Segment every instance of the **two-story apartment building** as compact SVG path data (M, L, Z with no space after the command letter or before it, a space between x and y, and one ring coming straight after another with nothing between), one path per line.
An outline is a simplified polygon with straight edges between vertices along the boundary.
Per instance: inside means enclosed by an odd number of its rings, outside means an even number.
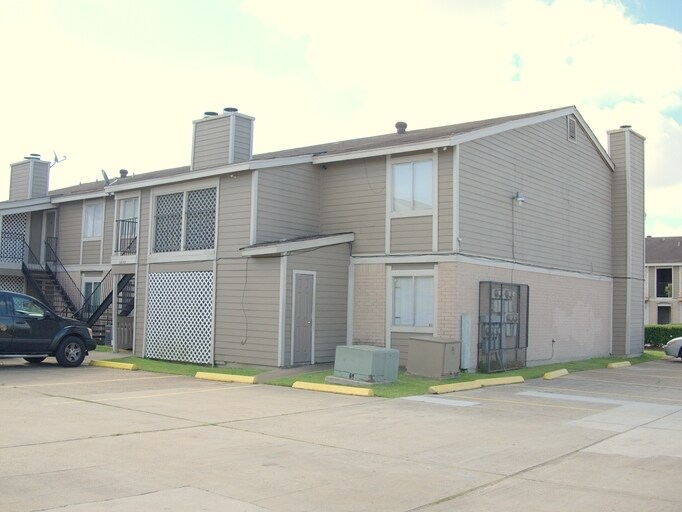
M647 236L645 243L646 254L645 259L645 323L659 324L682 323L682 237L657 237Z
M57 259L82 290L98 292L89 309L115 289L110 325L113 345L146 357L213 364L233 363L282 366L332 361L337 344L365 344L398 348L404 365L412 337L462 341L462 368L492 370L609 354L640 354L643 346L643 213L644 181L643 138L626 125L609 133L609 151L603 148L575 107L565 108L420 130L407 130L405 123L397 123L395 133L256 155L252 155L254 119L230 108L195 121L190 166L121 177L111 181L81 185L36 198L14 194L1 206L3 237L31 248L40 264ZM15 262L0 263L2 285L32 290L26 269ZM12 173L32 183L37 177L24 169L49 167L47 162L29 159L12 166ZM47 238L56 238L56 258L42 256ZM109 284L98 289L96 282L106 277Z

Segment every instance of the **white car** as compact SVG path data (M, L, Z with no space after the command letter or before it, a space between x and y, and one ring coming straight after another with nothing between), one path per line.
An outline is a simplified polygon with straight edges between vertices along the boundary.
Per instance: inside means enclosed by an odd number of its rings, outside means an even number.
M669 356L682 358L682 337L677 337L679 338L674 338L667 342L667 343L664 347L664 352Z

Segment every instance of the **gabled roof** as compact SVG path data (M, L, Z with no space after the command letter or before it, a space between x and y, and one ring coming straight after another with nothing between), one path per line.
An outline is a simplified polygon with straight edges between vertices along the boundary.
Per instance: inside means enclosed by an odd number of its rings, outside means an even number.
M682 237L654 237L648 236L645 240L645 259L646 264L665 264L678 263L682 264Z
M254 155L251 160L212 169L193 171L187 166L137 174L113 181L108 186L102 181L81 184L48 192L54 203L99 196L105 193L129 189L165 183L166 178L170 182L182 181L228 173L307 162L318 164L390 154L402 153L458 144L479 138L573 114L586 133L606 164L613 170L615 166L607 153L575 107L569 106L554 109L416 130L408 130L404 133L392 133L270 152Z

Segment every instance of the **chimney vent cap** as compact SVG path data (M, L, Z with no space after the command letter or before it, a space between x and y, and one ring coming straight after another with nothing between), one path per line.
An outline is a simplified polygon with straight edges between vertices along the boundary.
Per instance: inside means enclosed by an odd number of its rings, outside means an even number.
M620 129L627 129L632 128L632 126L627 124L623 125L622 126L621 124Z
M29 160L40 160L41 156L40 154L36 153L30 153L29 156L24 157L24 159Z
M211 111L208 111L204 112L204 118L207 118L216 116L219 114L216 112Z
M402 121L398 121L397 123L396 121L395 127L397 131L398 134L402 134L406 133L407 123Z
M224 113L233 113L238 112L238 109L234 107L225 107L223 110Z
M121 178L125 178L128 174L128 170L124 169L120 169L119 173Z

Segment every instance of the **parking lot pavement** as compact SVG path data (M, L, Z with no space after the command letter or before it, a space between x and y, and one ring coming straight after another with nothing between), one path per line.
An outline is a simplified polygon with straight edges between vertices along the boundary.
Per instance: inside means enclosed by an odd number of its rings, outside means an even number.
M676 478L682 470L682 361L668 360L614 370L598 370L573 374L553 381L535 380L518 385L482 389L454 394L389 400L317 393L273 386L218 383L184 377L83 366L69 370L48 363L30 367L18 360L6 360L0 368L0 511L36 510L85 511L175 510L286 511L354 511L547 510L681 510Z

